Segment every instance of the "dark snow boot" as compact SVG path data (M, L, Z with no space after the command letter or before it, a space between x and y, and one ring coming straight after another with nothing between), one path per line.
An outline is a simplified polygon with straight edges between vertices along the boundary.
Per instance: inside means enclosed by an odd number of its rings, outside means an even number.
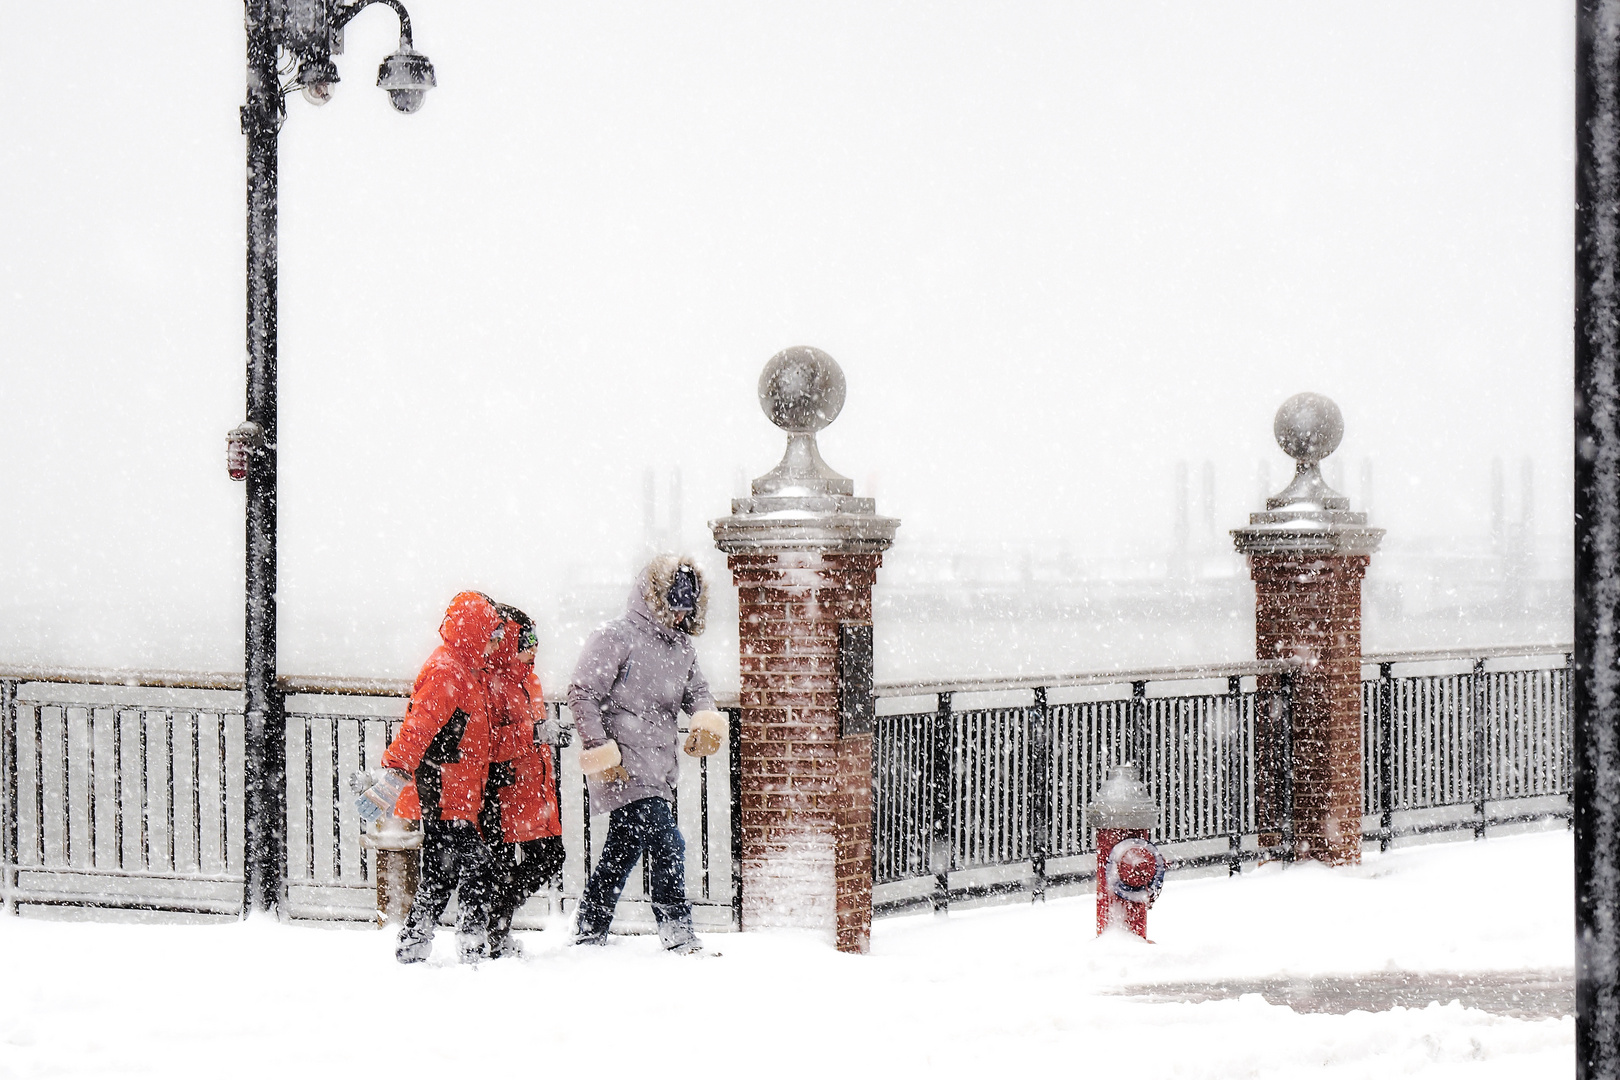
M522 944L510 934L510 930L491 928L488 937L488 955L490 959L497 959L522 956L523 952Z
M611 924L611 911L607 915L606 919L599 924L588 918L588 913L583 909L576 914L572 944L581 945L602 946L606 944L608 931Z
M492 954L487 930L478 929L457 932L457 940L460 963L474 965L491 958Z
M424 926L417 926L408 921L400 929L396 951L396 960L403 964L423 962L431 957L433 943L433 927L431 923Z
M657 918L658 934L661 944L666 951L681 954L699 952L703 948L693 929L689 908L686 904L672 905L653 904L654 912Z

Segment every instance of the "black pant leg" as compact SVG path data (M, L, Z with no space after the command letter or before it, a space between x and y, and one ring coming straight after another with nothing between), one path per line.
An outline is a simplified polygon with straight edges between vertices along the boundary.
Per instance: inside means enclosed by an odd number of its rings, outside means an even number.
M418 887L400 936L422 937L430 936L438 918L442 915L457 884L459 874L460 858L455 831L449 827L456 823L425 819L423 823L424 839L420 854L421 861Z
M455 842L459 861L457 883L458 916L457 923L458 933L466 934L486 931L498 905L508 878L508 864L503 855L506 844L486 842L472 822L453 822L458 828Z
M561 837L546 837L520 843L521 860L514 869L514 884L522 892L519 904L558 876L567 857Z
M565 860L565 849L560 837L546 837L507 846L513 851L500 903L492 917L490 925L492 932L508 932L517 911L525 901L557 876Z

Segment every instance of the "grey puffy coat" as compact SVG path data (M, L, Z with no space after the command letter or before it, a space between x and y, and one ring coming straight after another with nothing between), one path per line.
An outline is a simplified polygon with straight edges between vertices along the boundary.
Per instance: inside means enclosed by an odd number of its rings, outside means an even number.
M567 699L584 747L595 748L611 739L617 743L629 781L625 783L590 783L592 813L606 813L652 795L672 802L679 773L679 714L714 709L713 699L688 634L678 629L665 597L676 567L689 561L660 555L639 575L625 615L600 627L588 638L568 688ZM700 633L708 588L702 584L698 608L689 624Z

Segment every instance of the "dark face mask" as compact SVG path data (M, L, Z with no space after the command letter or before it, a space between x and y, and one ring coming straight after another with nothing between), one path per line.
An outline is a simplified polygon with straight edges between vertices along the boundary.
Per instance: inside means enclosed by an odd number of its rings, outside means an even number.
M666 594L666 602L672 611L685 614L680 616L679 625L684 629L690 617L690 613L696 608L700 593L700 588L694 571L690 567L682 566L676 572Z

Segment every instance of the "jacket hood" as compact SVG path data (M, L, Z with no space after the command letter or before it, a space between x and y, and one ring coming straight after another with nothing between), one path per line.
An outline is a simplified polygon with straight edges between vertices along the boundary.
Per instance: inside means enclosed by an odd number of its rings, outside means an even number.
M516 660L517 640L520 630L519 624L515 620L505 619L500 622L504 634L488 658L488 665L491 670L500 673L514 673L520 666Z
M684 566L693 571L698 583L698 595L695 608L687 620L685 632L690 636L698 636L704 631L709 590L704 572L691 557L671 554L661 554L653 559L639 574L629 602L629 611L643 615L657 625L673 631L679 630L680 619L668 605L667 594L678 569Z
M495 630L502 625L493 600L483 594L472 590L456 594L448 607L440 628L441 638L458 660L471 668L483 668L486 662L484 650Z

